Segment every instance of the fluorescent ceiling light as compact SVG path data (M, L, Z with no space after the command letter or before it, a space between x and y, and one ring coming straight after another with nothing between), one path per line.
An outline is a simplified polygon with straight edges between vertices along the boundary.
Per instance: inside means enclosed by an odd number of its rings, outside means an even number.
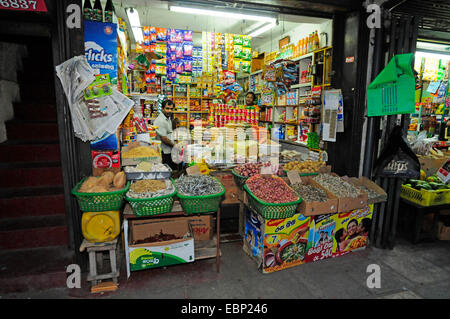
M417 50L415 55L417 59L418 58L430 58L446 60L450 60L450 53L447 54L443 52L442 54L427 52Z
M245 14L222 11L210 10L193 8L176 6L170 6L169 9L171 11L185 13L204 15L226 18L244 20L262 21L275 23L276 19L275 18L264 16L251 15Z
M272 22L254 31L250 34L248 35L251 37L256 37L265 32L266 32L276 26L276 22Z
M127 8L126 10L129 22L136 42L140 43L144 42L143 32L142 31L138 11L134 8Z

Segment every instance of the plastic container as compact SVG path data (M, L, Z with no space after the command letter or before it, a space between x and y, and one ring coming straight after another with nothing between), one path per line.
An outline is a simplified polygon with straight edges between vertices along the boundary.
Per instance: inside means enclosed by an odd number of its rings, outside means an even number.
M251 208L252 208L259 214L266 219L278 219L287 218L291 217L296 214L297 209L298 205L303 201L299 196L299 199L295 201L286 203L268 203L261 200L254 195L250 190L246 184L244 186L244 190L249 194L248 198L248 202Z
M217 178L213 177L222 187L222 191L216 194L207 195L201 196L186 196L182 195L177 192L177 196L185 214L189 215L194 214L198 214L212 212L217 212L220 206L222 198L225 193L225 189L222 184Z
M78 192L78 190L86 179L87 178L83 178L72 190L72 194L76 196L81 210L84 212L96 212L113 211L120 210L124 201L124 194L128 191L130 186L130 182L127 182L126 186L122 190L110 192L98 193L86 193Z
M106 242L114 240L120 233L120 211L105 211L103 212L84 212L82 216L82 232L83 236L87 241L92 242Z
M247 177L240 175L233 169L232 168L232 172L235 184L237 185L239 189L243 190L245 188L243 188L245 184L246 180L250 177Z
M171 194L151 198L139 199L135 198L131 198L125 195L125 199L129 202L134 212L138 216L152 216L161 214L170 213L172 210L176 193L176 187ZM173 180L171 180L173 185Z
M367 92L367 110L368 116L380 116L398 114L407 114L415 112L415 79L412 67L413 55L412 53L395 55L369 86Z
M126 170L124 170L127 178L127 180L137 180L148 179L163 180L168 179L171 177L172 169L166 164L163 165L168 169L168 171L156 172L126 172Z
M422 206L432 206L448 204L450 203L450 190L422 190L424 189L419 190L403 185L402 184L400 196L405 199Z

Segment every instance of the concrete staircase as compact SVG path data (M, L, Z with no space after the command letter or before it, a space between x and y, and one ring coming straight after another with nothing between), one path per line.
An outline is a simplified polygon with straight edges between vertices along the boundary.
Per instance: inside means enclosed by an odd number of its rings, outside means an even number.
M14 119L6 122L7 141L0 144L0 223L0 292L11 292L54 287L65 287L65 267L73 262L74 254L68 247L69 242L64 203L57 120L51 47L49 39L41 39L28 45L28 57L24 62L23 72L17 76L20 88L21 102L14 104Z

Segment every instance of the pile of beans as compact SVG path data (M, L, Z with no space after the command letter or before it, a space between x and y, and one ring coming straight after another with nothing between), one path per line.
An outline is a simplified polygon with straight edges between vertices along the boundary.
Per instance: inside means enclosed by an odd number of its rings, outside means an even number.
M223 191L221 184L217 180L212 177L208 175L190 176L182 175L176 182L177 189L180 194L186 196L202 196L215 194L219 193Z
M305 201L308 202L324 202L328 200L328 198L326 192L321 189L315 187L311 185L306 185L301 183L297 183L290 186L294 189L293 190Z
M350 197L355 198L362 194L361 190L358 188L339 177L328 174L319 174L313 178L315 181L339 197Z
M246 177L251 177L261 173L261 167L268 167L271 165L270 162L263 163L257 162L259 163L248 163L240 165L239 165L235 168L235 172L240 175ZM280 165L278 172L276 173L281 177L284 173Z
M246 184L250 191L259 199L265 202L270 203L286 203L298 200L299 198L295 193L281 178L271 177L267 177L259 175L247 180Z

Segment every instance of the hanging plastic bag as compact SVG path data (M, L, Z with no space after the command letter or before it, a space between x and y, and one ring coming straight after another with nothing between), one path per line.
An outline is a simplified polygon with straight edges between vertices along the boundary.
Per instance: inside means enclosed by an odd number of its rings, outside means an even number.
M415 153L414 153L409 145L402 136L402 130L401 126L396 126L390 135L387 143L382 151L380 156L375 163L374 168L374 175L378 177L388 177L409 178L418 179L420 176L420 163Z

